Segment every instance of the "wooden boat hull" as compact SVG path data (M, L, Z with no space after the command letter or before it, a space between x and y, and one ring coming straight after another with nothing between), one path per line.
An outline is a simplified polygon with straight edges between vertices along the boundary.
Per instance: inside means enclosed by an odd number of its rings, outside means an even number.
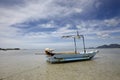
M51 63L65 62L75 61L88 60L92 59L96 54L98 51L93 51L95 52L88 52L84 54L57 54L53 56L49 56L49 58L47 55L47 61Z

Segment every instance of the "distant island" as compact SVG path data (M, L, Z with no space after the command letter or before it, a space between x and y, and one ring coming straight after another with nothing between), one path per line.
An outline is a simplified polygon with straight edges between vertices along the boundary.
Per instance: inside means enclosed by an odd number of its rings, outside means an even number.
M0 48L0 50L5 50L3 51L10 50L20 50L20 48Z
M107 45L102 45L95 48L120 48L120 44L111 44Z

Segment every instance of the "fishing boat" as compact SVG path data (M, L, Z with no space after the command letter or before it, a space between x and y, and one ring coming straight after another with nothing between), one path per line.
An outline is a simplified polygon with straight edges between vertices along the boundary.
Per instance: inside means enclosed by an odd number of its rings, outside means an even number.
M47 56L47 61L51 63L67 62L76 61L91 60L96 54L96 53L100 52L96 50L97 51L88 51L90 52L86 51L84 37L83 35L79 35L78 31L77 30L77 35L74 35L62 36L62 38L73 38L74 40L74 47L75 45L74 50L75 50L73 54L68 54L64 53L66 54L60 53L62 54L58 53L60 54L54 53L53 54L53 49L47 48L46 47L45 52ZM76 40L76 39L80 39L81 37L83 41L83 45L84 51L79 53L78 51L77 53Z

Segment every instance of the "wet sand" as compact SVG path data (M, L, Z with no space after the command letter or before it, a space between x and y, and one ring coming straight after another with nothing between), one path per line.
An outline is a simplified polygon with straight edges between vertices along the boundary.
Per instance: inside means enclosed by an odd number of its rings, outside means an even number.
M32 55L34 56L29 55L16 57L11 56L11 60L9 61L7 60L3 62L4 61L0 61L0 80L120 80L120 50L118 49L112 49L114 50L109 49L103 50L105 49L101 49L99 53L93 59L89 61L83 61L71 62L67 63L53 64L47 63L45 59L45 55ZM5 58L7 59L7 57L2 57ZM9 58L10 60L10 55Z

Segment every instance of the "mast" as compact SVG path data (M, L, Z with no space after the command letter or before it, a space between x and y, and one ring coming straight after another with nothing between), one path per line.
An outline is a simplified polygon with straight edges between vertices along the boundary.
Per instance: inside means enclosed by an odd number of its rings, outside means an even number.
M77 31L77 36L78 38L82 37L83 41L83 45L84 53L86 53L85 44L84 36L83 35L79 35L78 29Z
M74 43L75 49L74 47L75 53L76 54L77 54L77 50L76 41L76 37L78 39L82 38L83 40L83 42L84 54L86 53L85 43L84 36L83 35L79 35L79 32L77 30L77 35L74 35L62 36L64 38L74 38Z
M84 36L82 34L83 42L84 53L86 53L85 45Z
M77 50L76 43L76 38L74 36L74 42L75 50L75 54L77 54Z

